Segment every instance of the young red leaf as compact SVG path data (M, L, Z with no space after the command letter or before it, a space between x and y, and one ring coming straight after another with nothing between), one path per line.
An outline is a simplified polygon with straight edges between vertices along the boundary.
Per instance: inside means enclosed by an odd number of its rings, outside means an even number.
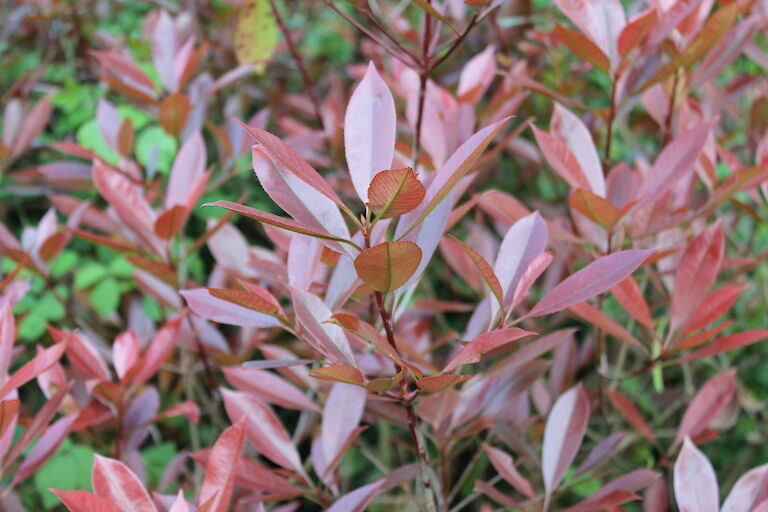
M642 343L611 317L604 313L596 307L587 302L584 302L571 306L570 310L578 316L590 323L600 328L610 335L626 343L639 347L643 347Z
M606 197L606 184L601 162L594 142L588 129L581 119L558 103L555 104L550 124L550 134L557 137L564 142L575 158L589 185L586 189L599 197Z
M20 401L17 399L10 399L0 402L0 439L2 439L8 427L16 420L20 405Z
M136 475L122 462L96 454L94 458L92 481L94 492L99 496L107 499L118 506L123 512L157 512L155 505L144 486Z
M725 285L708 295L701 305L692 315L682 332L683 335L706 327L715 321L730 309L747 286L746 284Z
M418 207L424 198L426 191L414 172L412 168L402 168L400 169L383 170L374 175L367 192L368 205L376 216L383 218L400 216Z
M0 397L5 397L7 394L25 384L50 368L60 359L66 349L66 342L64 343L59 343L42 351L20 368L0 386Z
M126 512L116 505L106 497L102 497L86 491L68 491L64 490L50 489L62 502L70 512Z
M705 299L720 270L724 254L724 235L721 223L717 222L703 231L690 243L681 257L675 276L675 285L672 297L670 330L675 331L683 327L693 313Z
M737 385L735 369L731 369L717 375L705 383L688 405L678 430L675 444L687 437L694 438L704 432L712 422L728 405L734 397Z
M389 292L405 284L418 267L422 257L422 251L416 243L405 241L393 241L380 244L367 249L360 253L354 261L354 265L359 277L373 290L381 292Z
M653 332L654 326L649 307L634 277L629 276L611 289L612 292L617 300L628 313L639 323Z
M535 493L529 481L520 474L515 467L513 458L506 453L489 445L484 445L483 448L495 470L511 485L521 493L527 497L533 499L535 498Z
M523 274L521 275L513 294L510 307L513 308L520 304L528 295L532 285L549 266L553 258L552 252L543 252L537 256L531 261Z
M607 55L612 63L616 64L617 52L617 43L619 35L626 24L626 20L623 7L619 0L592 0L588 2L569 0L555 0L557 5L563 13Z
M628 23L622 30L617 41L618 50L621 57L624 58L646 38L657 19L657 10L654 8L650 8L641 13Z
M228 289L208 288L208 291L212 297L228 301L246 308L271 316L280 317L280 308L272 302L263 298L259 295L244 290Z
M541 130L535 126L531 126L537 143L546 160L556 173L573 188L580 188L591 190L591 186L584 172L575 156L569 148L566 142Z
M648 256L652 254L654 250L626 250L603 256L567 278L548 293L531 311L527 316L534 317L554 313L584 301L611 288L623 280L638 268Z
M450 234L449 239L456 243L464 250L476 267L482 276L486 284L496 299L502 311L504 307L503 300L504 291L493 269L483 256L469 246Z
M721 337L717 339L709 345L686 355L680 358L680 362L688 362L701 359L746 346L768 338L768 330L758 330L746 331Z
M485 333L470 342L461 349L451 360L445 367L442 372L447 373L452 371L457 367L461 365L481 362L481 356L516 340L528 336L535 335L536 333L513 327L511 328L499 329Z
M629 424L642 436L652 443L656 443L656 438L653 432L643 418L640 412L630 399L618 390L609 390L607 394L613 405Z
M333 381L361 386L365 386L365 379L360 370L355 367L348 365L333 365L310 370L309 375L317 379L322 380Z
M556 24L552 35L555 39L569 48L577 55L583 59L588 61L597 68L607 73L610 68L610 61L604 52L591 41L581 33L565 27L559 24Z
M177 93L166 96L160 104L158 114L158 120L163 129L170 135L174 137L179 137L187 123L192 106L189 97L182 93Z
M585 434L590 412L589 399L580 384L559 397L550 411L544 434L542 454L542 471L546 491L547 501L557 487L573 461Z
M570 195L568 203L570 207L607 229L612 229L619 219L619 213L615 206L609 201L589 191L582 189L577 189Z
M471 375L452 375L437 375L424 377L416 381L417 386L422 390L427 392L436 393L441 392L449 388L459 385L472 377Z
M177 343L180 330L181 322L184 318L183 316L178 316L167 321L153 338L146 350L136 373L133 378L134 385L138 385L144 383L157 373L162 365L171 354Z
M378 173L390 168L393 159L396 133L396 116L394 100L386 84L379 75L373 63L370 62L366 73L349 100L344 121L344 143L347 162L353 184L357 194L364 203L379 201L370 196L370 192L373 188L372 178Z
M200 494L199 501L203 503L210 499L213 500L209 508L210 512L224 512L228 510L230 503L236 475L237 461L240 457L244 444L247 417L243 417L233 425L225 430L216 441L209 455L205 468L205 477Z
M690 438L685 437L683 447L678 456L674 468L674 491L677 504L680 511L697 512L718 512L719 504L718 482L712 465L705 455L691 442Z

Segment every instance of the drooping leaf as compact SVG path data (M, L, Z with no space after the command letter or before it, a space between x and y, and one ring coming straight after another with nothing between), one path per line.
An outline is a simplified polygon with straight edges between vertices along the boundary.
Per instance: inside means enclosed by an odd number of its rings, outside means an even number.
M425 195L425 189L414 173L412 168L404 168L400 169L384 170L374 175L367 192L368 204L374 214L382 218L395 217L405 214L419 206Z
M451 372L457 367L465 364L478 363L483 355L518 339L528 336L534 335L536 333L513 327L491 331L483 334L466 345L453 357L443 370L443 373Z
M365 250L359 254L355 260L354 265L359 277L372 289L381 292L389 292L405 284L418 267L422 256L422 251L416 243L405 241L393 241L382 243Z

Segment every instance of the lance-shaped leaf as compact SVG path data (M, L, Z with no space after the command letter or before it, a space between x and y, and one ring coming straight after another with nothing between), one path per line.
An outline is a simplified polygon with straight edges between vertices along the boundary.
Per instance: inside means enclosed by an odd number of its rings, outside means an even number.
M35 357L20 368L0 386L0 397L5 397L7 394L25 384L50 368L60 359L66 349L66 342L59 343L40 352Z
M717 222L703 231L690 243L681 257L675 275L675 286L672 296L670 329L674 331L684 326L693 313L705 299L709 290L714 282L720 269L724 254L724 235L721 223Z
M690 403L682 419L675 442L678 443L686 437L694 438L705 431L716 417L729 405L735 394L737 385L735 368L717 375L705 383Z
M588 190L600 197L606 197L606 185L601 162L591 135L584 123L578 117L556 102L550 124L550 133L565 142L567 146L575 158L589 185Z
M348 365L333 365L310 370L309 375L317 379L352 384L359 386L365 386L365 378L358 368Z
M674 489L675 497L679 510L690 512L718 512L719 506L719 499L718 484L715 472L709 460L693 443L687 436L674 466Z
M388 292L398 288L408 281L408 280L418 267L422 257L422 252L419 246L412 242L406 241L394 241L382 243L365 250L358 255L353 264L361 280L373 290L381 292Z
M585 434L590 410L588 397L582 387L578 385L560 396L550 411L544 433L542 455L542 469L547 497L551 496L574 459Z
M629 276L611 289L616 299L629 314L642 325L650 330L653 330L653 319L651 315L649 307L635 279L631 276Z
M370 61L366 74L351 96L345 115L344 124L344 140L346 159L354 187L361 200L365 203L375 201L370 195L369 185L372 185L372 177L381 171L390 168L393 159L396 133L396 116L394 100L386 84L379 75L374 65Z
M548 293L533 309L527 316L534 317L557 312L595 296L611 288L622 281L641 265L644 260L654 252L653 250L626 250L603 256L567 278Z
M168 320L152 339L144 354L138 369L133 378L134 385L138 385L148 380L158 372L161 366L171 354L177 343L181 324L184 316L177 316Z
M386 480L379 480L365 486L361 487L342 496L326 511L328 512L363 512L375 496L380 491Z
M499 329L485 333L465 345L451 360L443 370L443 373L451 372L457 367L465 364L478 363L483 355L518 339L528 336L535 335L536 333L513 327L511 328Z
M180 291L190 309L202 317L217 322L226 324L261 328L277 327L282 324L277 317L270 314L257 312L253 309L240 305L234 301L214 296L209 289L203 288L192 289Z
M164 202L166 209L170 208L175 205L181 205L191 208L189 193L194 192L196 183L204 176L206 161L206 150L203 138L199 132L194 132L184 143L177 153L171 171Z
M303 475L304 473L298 452L286 430L273 410L266 404L256 397L252 395L221 388L226 411L231 420L235 422L247 417L246 436L249 442L263 455L279 465L296 471Z
M340 326L348 332L360 338L371 345L378 352L388 358L396 364L402 366L407 364L400 357L395 348L390 345L386 337L369 324L352 315L345 313L338 313L333 315L330 321Z
M546 223L537 211L520 219L511 226L505 235L500 246L494 265L494 271L499 280L504 291L504 302L505 308L511 307L513 296L517 286L526 270L533 260L546 249L548 237Z
M513 458L506 453L489 445L484 445L483 448L487 454L491 463L496 471L511 485L521 493L531 499L535 498L535 493L532 486L529 481L520 474L515 467Z
M163 129L169 134L175 137L179 137L187 123L192 107L189 97L182 93L177 93L166 96L160 104L158 114L158 120Z
M349 438L357 428L362 418L367 396L367 391L361 387L344 383L337 383L332 386L325 403L323 413L322 427L320 437L320 441L326 461L333 461L340 456Z
M209 454L205 469L205 477L200 494L199 501L203 503L211 499L213 500L209 508L210 512L223 512L228 510L236 477L237 461L240 457L243 448L245 436L246 419L244 416L220 435Z
M211 296L228 301L264 314L279 317L281 312L279 306L257 294L244 290L209 288L208 291Z
M552 34L555 39L569 48L577 55L583 59L588 61L598 69L607 72L610 68L610 62L608 57L601 49L585 36L578 32L558 24L556 24Z
M123 462L95 454L92 478L93 489L98 496L106 498L125 512L156 512L156 508L147 491L137 476Z
M188 211L186 207L181 205L175 205L159 215L154 224L154 232L160 239L167 240L176 235L183 226L188 214Z
M640 412L630 399L618 390L608 390L608 396L614 406L629 424L642 436L654 444L656 442L656 438L653 432L643 418Z
M349 240L332 235L330 233L307 226L292 219L282 217L229 201L220 200L202 205L203 206L214 206L221 207L248 217L266 224L290 231L307 235L322 239L335 241L347 244L359 249L354 243Z
M734 284L724 286L708 295L701 305L692 315L690 319L687 323L682 333L683 335L706 327L715 321L721 316L729 311L740 295L746 288L747 284Z
M633 19L629 21L620 34L617 43L619 54L623 58L641 43L649 34L651 29L654 25L658 16L656 8L650 8L639 14Z
M701 359L746 346L768 338L768 330L762 329L756 330L746 331L725 336L717 339L709 345L686 355L679 360L682 362L688 362ZM680 343L677 348L681 347Z
M573 0L556 0L557 5L563 13L607 55L612 64L616 64L618 56L617 45L619 35L626 24L626 20L623 6L619 0L591 0L586 2Z
M294 385L274 372L244 367L225 367L223 371L228 382L240 390L252 393L270 403L293 409L312 411L317 410L317 406L300 390Z
M498 304L502 311L504 307L503 300L503 296L504 292L498 278L493 269L483 256L466 244L454 236L449 235L449 239L456 243L464 250L480 273L483 279L496 299Z
M4 305L0 310L0 375L3 376L0 380L0 384L7 374L10 366L11 358L15 335L15 322L11 305Z
M321 299L312 293L297 289L293 289L292 297L297 321L302 331L302 338L331 362L335 364L344 364L355 365L355 359L348 341L341 327L328 322L331 318L332 312Z
M584 172L575 156L569 148L565 141L548 133L541 130L535 126L531 126L537 143L546 160L555 172L573 188L578 188L591 189L591 186Z
M367 191L368 205L376 216L383 218L400 216L418 207L424 198L426 191L414 172L412 168L403 168L380 171L374 176Z

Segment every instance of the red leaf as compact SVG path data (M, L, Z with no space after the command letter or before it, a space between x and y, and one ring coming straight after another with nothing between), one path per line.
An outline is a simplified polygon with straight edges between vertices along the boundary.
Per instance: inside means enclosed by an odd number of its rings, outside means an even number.
M608 390L608 396L614 406L629 424L642 436L652 443L656 443L656 438L653 432L643 418L640 412L628 397L617 390Z
M403 168L399 169L384 170L375 174L367 191L368 205L376 216L383 218L400 216L418 207L424 198L426 192L423 186L416 176L412 168Z
M136 373L133 378L134 385L139 385L148 380L158 372L161 366L165 361L169 357L176 345L179 334L181 321L184 319L181 315L167 321L163 327L157 332L148 346Z
M718 512L719 504L718 482L713 468L710 462L702 452L698 450L688 437L685 437L683 447L675 463L674 470L674 490L676 500L679 510L689 512Z
M533 309L527 316L534 317L557 312L584 301L613 287L634 272L653 251L649 250L626 250L603 256L567 278L548 293Z
M361 252L354 261L354 265L359 277L372 289L381 292L387 292L396 289L405 284L418 267L422 257L422 252L419 246L412 242L406 241L395 241L381 243Z
M245 436L246 418L242 417L239 421L227 429L219 436L210 453L205 468L205 477L200 494L199 501L202 503L208 500L213 499L209 509L213 512L225 512L228 508L230 503L236 475L237 462L240 457L243 448Z
M708 295L701 305L692 315L682 332L683 335L706 327L715 321L730 309L747 286L746 284L725 285Z
M722 337L717 339L709 345L696 351L689 353L681 358L679 362L688 362L697 360L746 346L768 338L768 330L755 330L751 331L746 331Z
M611 202L589 191L579 188L574 191L570 196L568 202L570 207L607 229L612 229L620 217L619 212Z
M480 362L481 356L516 340L528 336L535 335L536 333L513 327L511 328L499 329L485 333L467 344L459 351L443 369L443 373L451 372L460 365L476 363Z
M683 327L693 313L705 299L707 293L714 282L720 269L724 253L724 238L722 224L718 221L700 233L688 246L681 258L675 276L675 284L671 306L671 330L675 331Z
M309 371L309 375L319 380L323 380L339 382L363 386L365 385L365 379L360 370L355 367L348 365L334 365L314 369Z
M519 304L528 296L531 286L549 266L553 258L553 254L547 251L540 254L533 259L520 277L513 293L510 307L513 308Z
M154 503L138 477L122 462L95 454L92 481L94 492L99 496L105 498L116 505L124 512L157 512Z
M433 393L437 393L458 385L473 377L470 375L436 375L424 377L416 381L417 386L422 390Z
M618 39L618 50L621 57L623 58L636 47L646 38L657 19L657 10L654 8L650 8L641 13L628 23L622 30Z
M544 433L542 455L542 469L547 499L557 487L573 461L585 434L590 412L589 399L580 384L559 397L550 411Z
M106 498L98 496L92 493L85 491L71 491L50 489L62 502L70 512L125 512Z
M495 297L502 311L504 307L503 302L503 298L504 292L498 278L493 269L483 256L454 236L449 235L449 239L456 243L464 250L480 273L489 288Z
M167 240L176 235L183 226L186 220L188 213L187 209L181 205L175 205L160 215L156 220L154 224L154 232L160 239Z
M649 307L634 277L629 276L611 289L612 292L617 300L628 313L643 326L652 331L654 330L653 320L650 311Z
M602 50L586 37L582 34L559 24L555 24L553 35L554 39L567 46L576 54L583 59L587 60L600 70L607 72L611 66L608 58Z
M639 500L640 496L632 492L624 490L614 490L597 498L593 497L587 499L573 506L563 509L563 512L589 512L605 510L613 510L614 508L631 501Z
M735 368L721 373L706 382L691 401L682 419L675 442L678 443L686 437L694 438L705 431L713 420L725 409L734 397L737 385Z
M600 328L612 336L626 343L639 347L643 347L642 343L633 336L617 322L594 306L587 302L583 302L570 307L570 310L578 316L590 323Z
M347 163L353 184L357 194L364 203L374 203L378 200L371 197L370 192L373 188L372 176L391 167L394 151L396 132L396 114L394 100L386 84L378 74L374 64L370 62L365 75L354 91L348 103L344 121L344 143ZM388 216L400 215L392 213Z
M591 190L591 186L585 174L575 156L564 141L545 132L539 129L535 126L531 126L537 143L546 160L553 169L563 179L573 188L579 188Z
M9 393L35 378L40 374L52 367L62 356L66 348L66 343L59 343L39 353L35 357L20 368L0 386L0 397L4 397Z

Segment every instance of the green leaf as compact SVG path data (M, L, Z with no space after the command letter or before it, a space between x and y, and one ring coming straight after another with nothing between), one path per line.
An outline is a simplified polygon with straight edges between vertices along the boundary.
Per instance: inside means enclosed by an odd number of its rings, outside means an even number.
M120 291L118 282L112 278L108 278L99 282L93 289L90 295L91 305L97 312L103 316L108 316L116 310L120 302Z
M109 273L114 276L127 279L132 277L135 270L135 267L123 257L120 257L113 259L109 266Z
M145 167L149 167L152 160L154 160L156 169L161 172L167 174L170 170L172 164L177 150L177 143L175 139L169 135L158 125L152 125L139 132L136 142L136 159Z
M76 272L74 283L75 290L81 290L91 286L106 276L107 272L104 266L98 263L92 262L86 264Z
M256 72L263 73L267 61L271 58L278 42L279 31L268 0L246 0L241 5L235 36L235 52L239 64L254 63Z
M148 482L150 487L156 487L160 480L165 469L177 453L177 450L174 444L170 442L165 442L161 444L153 446L141 452L141 454L147 473ZM165 491L165 489L157 489L160 491Z
M91 490L91 470L93 463L94 451L88 446L76 444L66 438L57 451L35 474L33 478L35 488L46 510L50 510L61 504L56 496L48 491L49 487L64 490Z
M57 279L59 278L68 272L77 264L79 257L74 251L64 250L53 261L50 266L51 277Z
M76 142L85 148L94 152L109 164L114 165L118 162L120 158L118 154L113 151L108 145L104 139L100 131L97 123L95 119L92 119L81 125L76 134Z
M35 311L32 311L23 318L19 324L19 330L18 335L19 339L27 342L36 340L45 333L46 318Z

